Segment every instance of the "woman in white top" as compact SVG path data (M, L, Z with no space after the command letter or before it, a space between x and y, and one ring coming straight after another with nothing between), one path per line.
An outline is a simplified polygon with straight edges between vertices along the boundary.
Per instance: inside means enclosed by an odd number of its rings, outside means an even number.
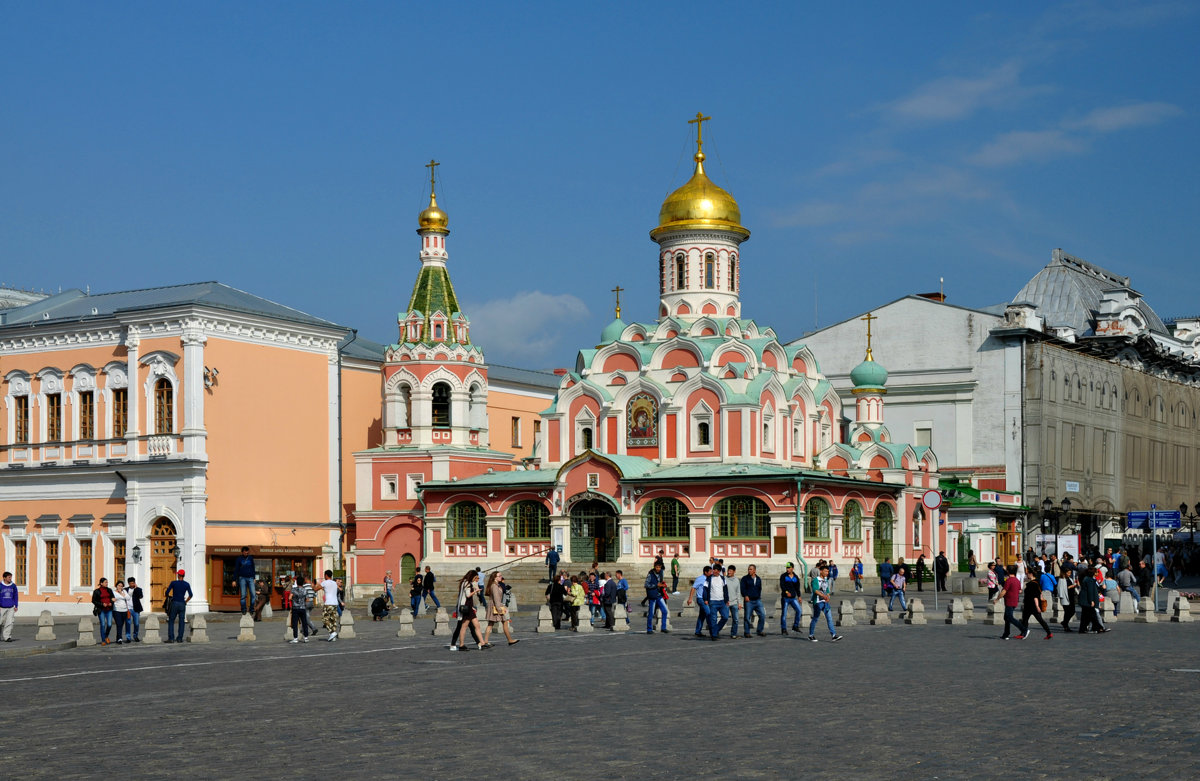
M115 621L116 644L123 644L127 624L133 605L132 596L125 590L123 581L118 580L115 584L112 610Z

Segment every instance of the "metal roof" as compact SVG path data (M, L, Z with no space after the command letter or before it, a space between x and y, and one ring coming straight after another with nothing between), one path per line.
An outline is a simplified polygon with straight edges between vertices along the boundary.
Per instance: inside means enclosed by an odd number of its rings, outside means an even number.
M541 387L551 391L556 390L560 383L560 376L548 371L526 369L488 363L488 372L489 380L493 380Z
M215 281L209 281L171 286L94 294L75 289L66 291L4 313L2 322L6 325L110 317L118 313L190 304L265 316L313 326L344 329L338 324Z
M1131 278L1118 275L1056 249L1052 261L1034 276L1013 299L1014 303L1023 301L1034 305L1048 326L1069 326L1082 336L1094 335L1095 322L1104 291L1116 288L1129 288ZM1151 331L1166 336L1171 335L1157 314L1144 301L1138 300L1137 307Z

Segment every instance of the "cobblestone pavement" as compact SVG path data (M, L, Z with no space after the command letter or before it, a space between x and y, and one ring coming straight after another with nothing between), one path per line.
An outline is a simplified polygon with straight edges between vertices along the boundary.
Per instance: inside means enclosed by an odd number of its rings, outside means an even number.
M1055 635L1054 639L998 642L999 626L947 626L931 613L929 626L848 626L843 643L831 643L822 627L817 644L797 635L748 639L696 640L677 618L673 634L647 636L636 618L629 633L535 635L532 615L517 617L518 646L451 654L426 621L417 621L417 637L395 638L396 622L358 622L358 639L286 645L280 620L259 624L257 643L235 643L236 621L211 620L212 644L81 648L0 662L0 773L7 778L178 776L181 770L201 777L372 778L674 778L698 775L761 778L814 773L874 778L1122 778L1153 773L1159 778L1196 778L1200 760L1197 709L1200 704L1200 624L1117 624L1108 636Z

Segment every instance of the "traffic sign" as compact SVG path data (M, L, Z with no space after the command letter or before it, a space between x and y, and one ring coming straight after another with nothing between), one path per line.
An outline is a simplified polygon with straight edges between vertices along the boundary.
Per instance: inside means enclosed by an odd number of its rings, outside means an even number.
M936 510L942 505L942 499L940 491L934 490L926 490L922 496L922 503L928 510Z

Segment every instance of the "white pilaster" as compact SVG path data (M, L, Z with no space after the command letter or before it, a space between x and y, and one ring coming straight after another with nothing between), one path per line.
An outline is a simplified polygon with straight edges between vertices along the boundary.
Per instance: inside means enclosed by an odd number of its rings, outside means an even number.
M184 330L181 340L184 354L183 390L184 400L184 425L182 431L184 455L191 458L204 458L206 454L206 431L204 421L204 405L206 390L204 386L204 346L207 340L201 329L194 327L189 327Z

